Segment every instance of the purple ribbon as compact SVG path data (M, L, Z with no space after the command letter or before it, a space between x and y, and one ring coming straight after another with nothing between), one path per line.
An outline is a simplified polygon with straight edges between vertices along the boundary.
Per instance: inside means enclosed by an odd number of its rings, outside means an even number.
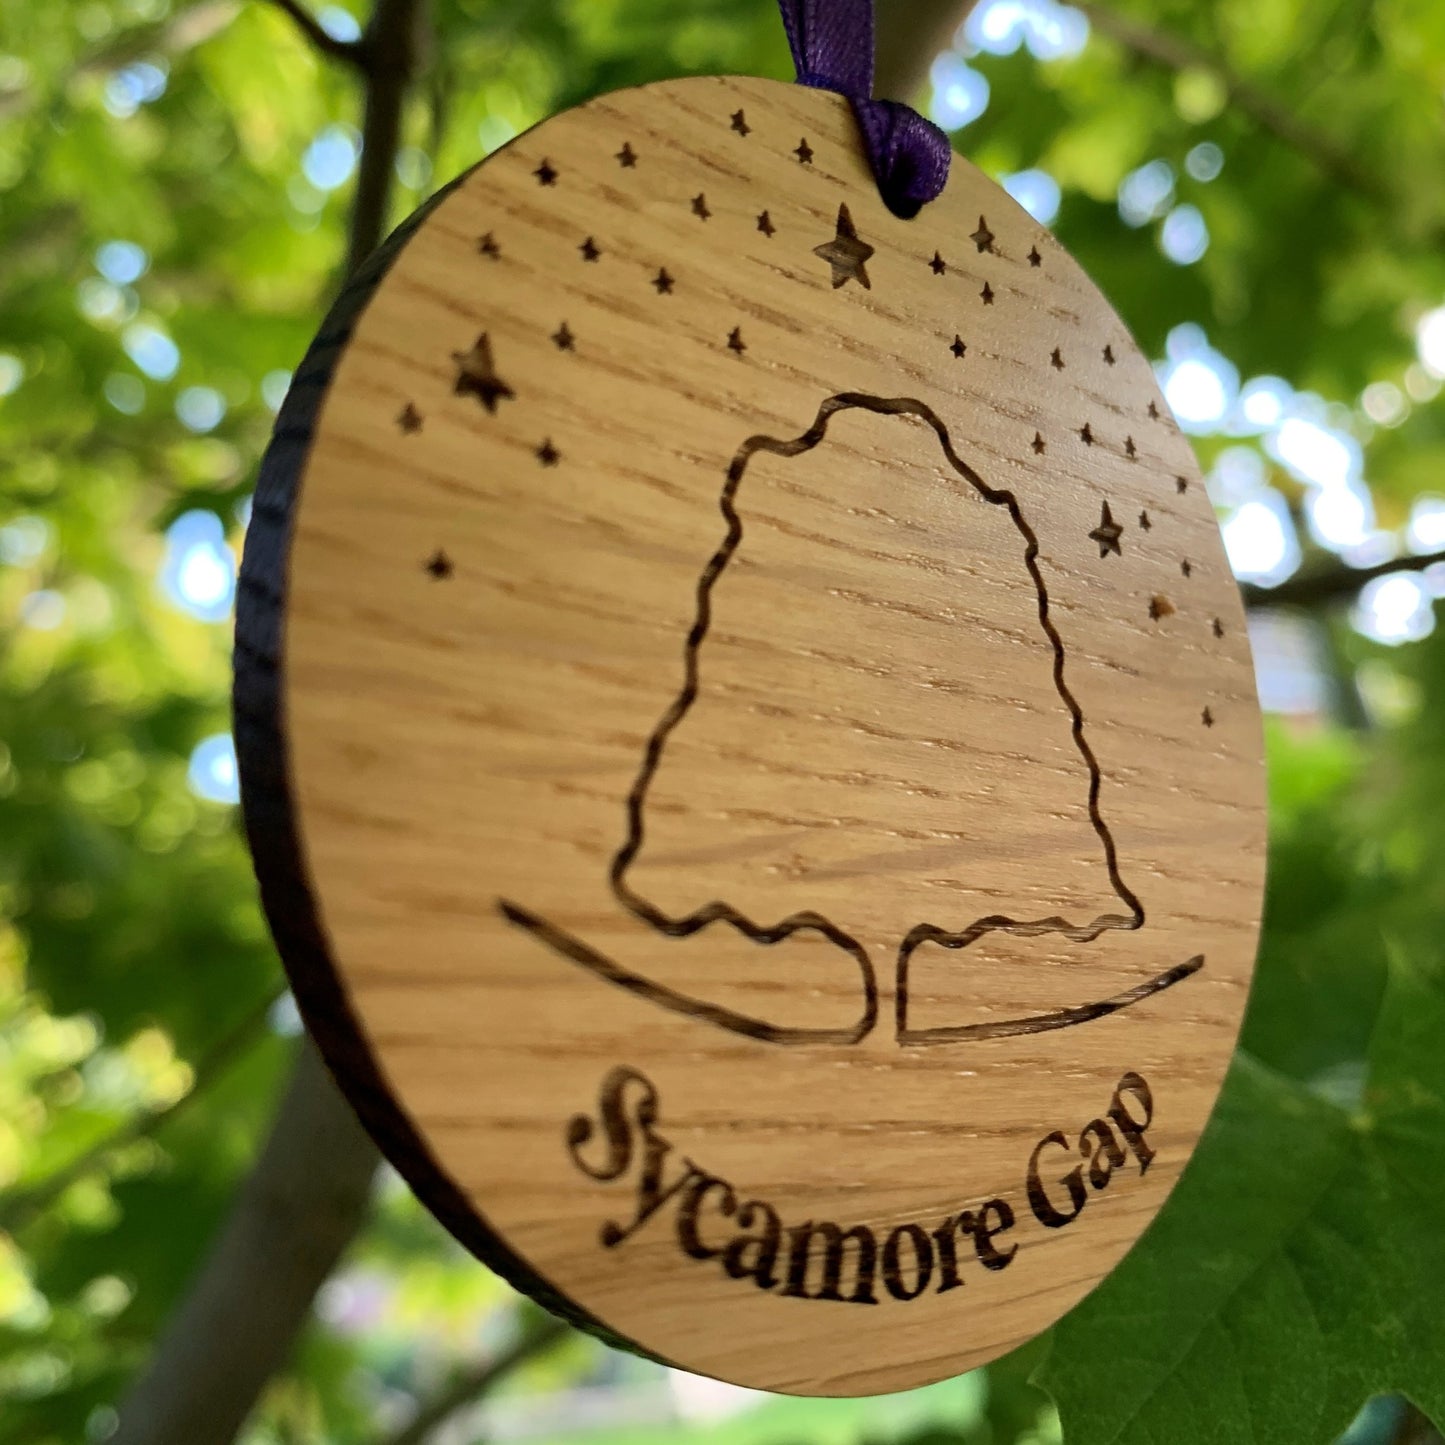
M778 0L800 84L836 91L851 101L883 200L896 215L908 219L942 192L948 175L952 149L945 132L904 103L872 99L874 60L873 0Z

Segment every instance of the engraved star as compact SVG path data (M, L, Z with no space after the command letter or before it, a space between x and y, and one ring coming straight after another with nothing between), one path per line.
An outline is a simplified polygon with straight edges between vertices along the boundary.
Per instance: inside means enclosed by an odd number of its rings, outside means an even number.
M1087 445L1092 446L1095 440L1090 425L1086 422L1079 432L1080 439Z
M777 229L771 220L769 212L765 210L757 217L757 229L770 239Z
M1137 459L1137 448L1131 435L1126 437L1125 452L1128 458L1133 459Z
M454 567L444 550L438 549L424 565L424 570L433 578L437 580L444 580L450 577L454 571Z
M991 252L993 248L994 234L988 229L985 218L981 215L978 229L969 237L975 242L978 253Z
M1152 529L1152 524L1148 515L1147 510L1140 512L1138 524L1142 530L1148 531Z
M1051 354L1051 364L1055 369L1060 370L1065 369L1065 363L1060 349L1056 347Z
M1176 489L1178 494L1182 495L1186 493L1188 489L1188 480L1181 475L1176 477Z
M966 353L966 345L962 340L960 336L956 335L950 349L955 358L962 359Z
M1043 259L1036 246L1029 251L1028 258L1031 267L1038 268L1041 264Z
M1155 595L1151 600L1149 607L1149 615L1152 620L1157 621L1174 613L1175 609L1168 599L1160 595Z
M556 466L560 458L560 453L556 448L549 437L537 448L535 454L543 466L549 467Z
M556 332L552 334L551 339L559 350L570 351L575 350L575 337L564 320Z
M487 232L477 240L477 249L480 254L485 255L493 259L499 259L501 254L500 248L492 232Z
M986 281L980 294L982 300L985 305L992 305L994 301L994 293L989 283Z
M710 218L711 212L707 205L704 193L700 193L691 201L691 209L698 218L705 220Z
M658 272L652 283L659 295L666 294L671 294L674 286L674 279L666 269L662 268Z
M814 248L814 254L830 264L833 289L840 288L850 280L856 280L866 289L872 289L865 265L876 249L859 238L846 204L839 207L835 238Z
M935 275L941 275L945 274L947 268L945 262L938 251L935 252L930 264L931 269Z
M1101 559L1112 553L1122 555L1120 540L1123 528L1114 521L1107 500L1102 505L1101 519L1097 527L1088 533L1088 537L1099 545Z
M799 145L794 152L801 164L812 164L814 153L804 136L800 141Z
M1106 344L1102 351L1103 358L1108 365L1112 366L1116 364L1116 360L1111 345Z
M635 168L637 161L637 156L630 144L625 142L620 151L616 153L616 158L623 168Z
M745 137L750 133L751 128L746 120L744 110L740 109L731 114L731 128L735 133Z
M469 352L453 352L452 359L457 363L458 371L454 384L455 395L474 395L490 414L495 414L499 400L514 398L515 394L511 386L499 377L495 368L488 333L482 332Z
M596 244L593 237L588 236L578 248L585 262L596 262L601 254L600 248Z
M1201 716L1201 720L1204 726L1211 728L1214 726L1215 719L1210 708L1207 705L1203 710Z
M1213 618L1212 627L1213 634L1216 639L1221 639L1225 636L1225 631L1220 618Z
M742 337L740 327L734 327L730 333L727 344L731 350L740 355L747 349Z
M559 174L551 165L549 160L544 158L541 163L533 172L543 186L555 186Z
M1151 400L1148 406L1148 414L1151 420L1158 420L1160 414L1156 403Z
M397 418L397 423L403 433L409 435L422 429L423 418L413 403L408 402Z
M1032 449L1037 456L1045 453L1046 449L1046 444L1040 433L1036 431L1032 444Z
M1186 579L1192 576L1192 563L1186 558L1181 561L1181 573Z

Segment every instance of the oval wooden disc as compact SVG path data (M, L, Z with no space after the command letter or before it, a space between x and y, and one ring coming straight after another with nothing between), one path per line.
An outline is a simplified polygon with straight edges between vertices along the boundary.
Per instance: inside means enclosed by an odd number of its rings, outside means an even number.
M298 378L266 467L246 556L237 699L246 805L269 910L310 1022L371 1127L419 1192L482 1257L571 1317L684 1368L771 1390L850 1395L921 1385L985 1361L1045 1328L1107 1273L1152 1218L1187 1160L1216 1094L1242 1016L1256 943L1265 849L1261 733L1242 612L1202 481L1141 354L1098 292L1045 230L962 158L941 199L907 222L883 207L840 97L779 82L707 78L612 94L544 123L469 174L411 227L343 305Z

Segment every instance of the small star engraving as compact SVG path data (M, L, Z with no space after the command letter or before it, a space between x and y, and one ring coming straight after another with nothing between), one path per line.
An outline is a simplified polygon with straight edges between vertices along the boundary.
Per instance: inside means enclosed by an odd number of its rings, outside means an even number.
M727 344L729 348L740 356L748 349L742 338L740 327L736 327L730 332Z
M596 262L601 254L600 248L596 244L593 237L588 236L578 248L583 260L587 262Z
M1086 422L1079 432L1080 439L1087 445L1092 446L1095 441L1090 425Z
M815 154L804 136L794 152L801 164L807 165L812 163Z
M1131 435L1126 437L1125 449L1125 453L1128 458L1132 460L1137 458L1137 448Z
M1213 636L1217 639L1223 639L1225 632L1222 622L1217 616L1212 622L1212 628Z
M1148 531L1152 529L1152 523L1146 510L1140 512L1138 524L1142 530Z
M745 138L750 132L751 128L746 120L744 109L740 109L731 114L731 130Z
M501 255L500 247L491 231L478 238L477 249L479 253L493 259L499 259Z
M1056 347L1051 354L1051 365L1057 370L1063 370L1066 366L1060 349Z
M535 455L544 467L555 467L560 459L560 454L549 436L537 449Z
M428 560L424 565L424 569L434 580L444 580L450 577L455 569L447 554L439 548Z
M629 143L625 143L620 151L616 153L616 159L623 168L635 168L637 163L637 155Z
M1031 267L1036 268L1040 267L1042 262L1042 257L1036 246L1029 251L1028 258Z
M966 344L962 341L961 337L956 334L950 349L951 352L955 358L962 359L966 354Z
M458 371L454 384L455 395L474 395L490 414L495 414L499 400L514 398L515 394L511 386L499 377L495 368L488 333L482 332L468 353L454 352L451 359L457 363Z
M397 424L404 434L411 435L422 429L423 419L413 403L409 401L397 417Z
M1201 720L1204 726L1208 728L1213 728L1215 721L1211 709L1206 705L1201 714Z
M1102 353L1104 361L1110 366L1114 366L1116 361L1111 344L1106 344Z
M693 214L704 221L710 218L711 212L706 202L705 193L700 193L692 199L691 206Z
M970 237L975 243L979 253L992 252L995 236L988 228L985 218L980 214L979 227Z
M556 332L552 334L551 339L558 349L564 351L575 351L575 337L564 320Z
M775 234L776 228L771 220L769 212L765 210L757 216L757 229L770 239Z
M545 157L539 166L535 169L533 173L542 185L550 187L555 185L559 174Z
M946 263L939 252L936 250L929 265L934 275L942 275L946 273Z
M1186 579L1192 577L1192 563L1186 558L1181 561L1181 573Z
M994 301L994 293L989 283L985 282L980 295L983 304L988 305L992 305Z
M1036 431L1035 436L1031 444L1033 452L1037 455L1041 455L1045 453L1046 449L1046 444L1040 433Z
M866 269L866 262L873 256L875 248L859 238L846 205L839 206L835 238L814 248L814 254L830 264L833 288L837 289L854 279L867 290L872 288Z
M1088 533L1089 538L1098 544L1100 559L1104 558L1111 552L1117 555L1122 555L1120 540L1123 528L1113 520L1109 505L1106 500L1102 505L1101 517L1098 526Z
M674 285L674 279L666 269L662 268L658 272L652 283L659 295L672 293Z
M1181 475L1176 477L1176 490L1179 495L1185 494L1188 489L1188 479Z
M1160 415L1157 404L1151 400L1148 406L1148 414L1151 420L1158 420Z
M1174 613L1175 609L1168 599L1160 595L1156 595L1150 599L1149 614L1151 620L1157 621Z

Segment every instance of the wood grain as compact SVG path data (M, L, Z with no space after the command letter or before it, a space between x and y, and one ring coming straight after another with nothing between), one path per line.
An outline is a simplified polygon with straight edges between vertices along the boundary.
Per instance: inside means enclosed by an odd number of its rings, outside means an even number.
M1258 929L1265 831L1260 726L1242 613L1198 469L1135 345L1103 299L1047 232L961 158L941 199L903 222L877 198L844 100L777 82L707 78L618 92L544 123L462 179L404 239L336 324L282 417L247 550L237 658L243 791L266 902L311 1025L374 1132L416 1188L487 1261L573 1319L687 1368L760 1388L838 1395L907 1388L975 1366L1039 1332L1108 1272L1164 1202L1212 1106L1244 1008Z

